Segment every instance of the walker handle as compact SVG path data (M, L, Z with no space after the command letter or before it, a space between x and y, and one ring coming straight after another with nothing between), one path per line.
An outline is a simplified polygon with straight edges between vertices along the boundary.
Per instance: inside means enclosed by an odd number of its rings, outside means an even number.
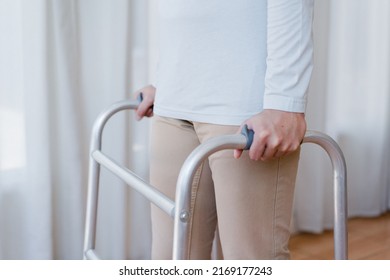
M137 97L137 100L138 104L142 103L143 99L143 94L141 91L140 93ZM149 108L153 110L154 109L154 105L151 105Z
M140 93L137 97L137 100L138 104L142 103L143 99L143 94L141 91Z
M253 142L254 132L253 130L248 128L247 124L245 124L242 129L241 132L241 134L245 136L247 140L247 143L245 147L244 146L244 150L249 150Z

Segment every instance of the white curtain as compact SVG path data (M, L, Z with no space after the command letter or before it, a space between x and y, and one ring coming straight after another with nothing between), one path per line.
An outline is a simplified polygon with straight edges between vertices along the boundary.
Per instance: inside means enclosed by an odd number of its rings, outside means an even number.
M314 40L315 44L315 68L309 92L309 102L307 115L309 128L324 131L335 139L341 147L346 158L348 175L348 202L349 216L376 216L388 210L390 206L389 189L390 152L388 145L390 138L390 3L386 0L351 0L333 1L317 0L315 4ZM330 163L324 152L315 147L304 145L295 199L295 227L299 230L319 232L326 228L331 228L333 223L333 196Z
M148 82L148 35L143 28L148 26L147 1L45 0L0 0L0 7L0 142L0 259L81 259L82 255L85 213L89 140L92 124L98 113L113 102L131 97L131 93ZM106 171L102 175L97 242L97 248L105 258L147 258L150 245L148 213L149 206ZM147 151L148 125L146 121L136 125L132 114L120 114L108 124L102 146L111 156L136 170L143 177L147 177Z
M89 138L93 121L104 108L116 101L132 97L131 93L152 81L156 61L155 0L0 0L0 259L82 259L86 196ZM390 205L389 190L390 151L387 144L390 139L390 56L390 2L386 0L316 0L315 21L315 68L309 94L310 98L307 115L309 128L326 132L338 141L345 154L348 167L350 216L374 216L388 210ZM102 257L109 259L146 259L150 257L150 224L148 203L107 172L102 173L98 224L97 249ZM332 193L330 164L324 152L313 146L304 146L294 208L294 229L318 232L332 227ZM148 121L135 122L132 114L118 114L107 126L103 144L105 152L129 167L144 178L148 177Z

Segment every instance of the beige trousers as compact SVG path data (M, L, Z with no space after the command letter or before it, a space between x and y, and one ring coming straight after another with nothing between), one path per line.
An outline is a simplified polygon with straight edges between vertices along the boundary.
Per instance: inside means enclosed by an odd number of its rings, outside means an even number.
M214 154L200 167L194 179L192 187L190 245L190 259L210 259L212 245L216 228L218 226L224 259L289 259L288 243L290 235L290 223L295 182L299 157L299 151L278 159L266 162L249 160L248 152L244 152L240 159L234 159L232 150L225 150ZM151 163L150 177L151 183L172 199L174 199L176 183L180 169L187 156L201 143L212 137L225 134L233 134L237 132L238 127L191 122L155 116L152 122L151 153ZM173 229L173 220L166 214L156 207L152 205L152 259L172 259Z

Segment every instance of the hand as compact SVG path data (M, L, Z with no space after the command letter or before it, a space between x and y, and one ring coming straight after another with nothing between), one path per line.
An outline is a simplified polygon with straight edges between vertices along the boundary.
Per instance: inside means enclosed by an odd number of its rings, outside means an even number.
M254 130L254 139L249 151L249 157L253 160L262 160L264 161L274 159L288 154L298 149L304 137L306 130L306 121L303 113L297 113L268 109L267 109L262 112L252 117L245 122L248 126L248 128ZM234 152L234 157L239 158L243 151L236 149Z
M153 116L153 104L154 104L156 88L154 86L150 85L149 85L137 91L135 94L138 97L141 93L142 95L142 101L139 105L136 111L136 120L140 120L144 117L149 117Z

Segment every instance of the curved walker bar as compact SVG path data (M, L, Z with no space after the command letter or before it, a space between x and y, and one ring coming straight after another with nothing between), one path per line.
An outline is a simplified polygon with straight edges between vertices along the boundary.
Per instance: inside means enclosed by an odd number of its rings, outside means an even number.
M97 214L98 204L100 165L102 165L119 177L130 186L139 192L174 219L174 230L173 259L188 259L189 254L188 233L188 227L191 191L191 184L196 170L207 157L216 152L225 149L249 149L253 138L253 132L244 128L241 134L221 136L210 139L195 149L188 157L184 163L178 177L175 202L144 181L131 171L123 167L101 152L102 144L102 135L105 124L116 113L125 110L137 108L139 101L133 101L125 100L112 105L101 113L96 120L93 127L90 146L90 154L86 221L84 245L84 259L100 259L95 251ZM337 143L330 137L322 133L308 130L302 143L313 143L322 147L329 156L333 167L334 187L334 241L335 259L347 259L347 201L346 164L343 154Z
M102 133L105 125L110 118L115 114L123 110L134 109L138 108L138 101L133 101L125 100L112 105L101 113L96 120L93 126L90 147L90 153L87 203L86 220L84 243L84 259L100 259L95 251L96 239L97 218L99 187L100 165L102 165L124 181L130 186L145 196L149 200L173 218L175 205L173 201L150 185L143 180L131 171L121 166L112 159L101 152L102 144Z
M174 235L173 259L188 259L189 254L188 233L189 228L188 226L191 192L191 185L194 175L200 164L212 154L223 149L243 149L250 146L251 139L245 136L245 131L242 135L234 135L222 136L210 139L198 147L192 152L184 163L180 172L177 183L176 196L176 207L175 212ZM347 259L347 198L346 175L346 163L342 152L337 143L330 137L325 134L314 131L307 131L303 143L313 143L319 145L326 151L330 158L333 167L334 185L334 240L335 259Z
M86 221L84 243L84 259L98 259L98 256L94 252L96 240L96 227L97 219L98 197L99 188L100 168L100 163L93 158L93 153L96 151L100 151L102 147L102 134L106 123L114 114L120 111L128 109L136 109L138 105L134 102L123 101L114 104L102 112L97 118L94 123L91 135L90 146L89 175L88 173L88 194L87 198Z

